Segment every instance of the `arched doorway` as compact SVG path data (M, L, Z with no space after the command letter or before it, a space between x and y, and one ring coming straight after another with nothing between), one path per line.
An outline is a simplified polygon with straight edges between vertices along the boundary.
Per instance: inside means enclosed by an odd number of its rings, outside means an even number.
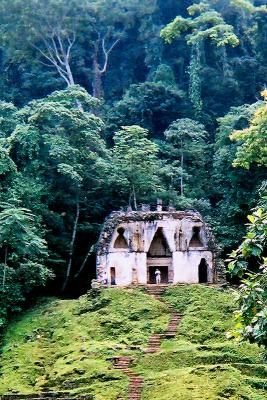
M208 266L206 260L203 258L202 258L198 268L199 279L199 283L207 283L208 281Z
M163 228L158 228L151 243L147 256L147 282L150 284L156 284L156 270L160 270L161 282L162 284L166 284L170 282L170 277L172 274L172 254L166 239L163 233Z

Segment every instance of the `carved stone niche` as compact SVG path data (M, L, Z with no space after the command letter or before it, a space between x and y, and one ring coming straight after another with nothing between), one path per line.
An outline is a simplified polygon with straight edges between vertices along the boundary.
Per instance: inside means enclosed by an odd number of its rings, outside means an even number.
M128 249L128 244L124 235L125 231L125 228L121 227L117 229L117 231L118 235L114 243L114 249Z
M200 224L196 224L196 225L192 227L192 236L189 243L189 248L200 248L204 247L204 239L202 233L202 225Z

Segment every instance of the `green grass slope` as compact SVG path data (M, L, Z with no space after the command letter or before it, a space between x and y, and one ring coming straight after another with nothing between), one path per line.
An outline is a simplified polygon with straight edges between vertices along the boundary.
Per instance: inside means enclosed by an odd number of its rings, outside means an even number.
M127 399L127 377L119 371L112 370L109 359L116 355L130 355L135 359L133 370L144 377L145 384L143 400L171 400L240 399L257 400L266 399L267 378L267 369L260 350L256 345L240 344L226 338L226 333L233 325L234 292L230 289L225 290L198 285L168 288L163 298L184 314L175 339L164 340L158 354L143 354L150 334L165 332L170 316L166 305L137 289L105 289L99 296L89 295L77 300L44 299L9 325L4 337L0 362L0 395L8 392L33 393L44 389L59 390L69 390L74 394L87 394L89 399L102 400Z

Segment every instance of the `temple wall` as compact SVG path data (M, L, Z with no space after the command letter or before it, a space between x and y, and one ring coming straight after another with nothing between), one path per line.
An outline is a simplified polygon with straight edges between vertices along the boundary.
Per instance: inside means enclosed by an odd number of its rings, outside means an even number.
M116 280L117 285L125 286L133 284L147 284L147 253L130 253L125 251L123 252L117 252L109 253L106 257L102 256L99 261L103 268L102 280L105 276L110 284L111 282L111 268L115 268ZM173 252L172 256L173 284L184 283L199 283L199 266L201 259L205 259L208 267L208 282L213 283L213 260L212 253L209 251L192 250L192 251L183 252L179 251ZM162 263L160 258L154 258L154 264L160 267Z
M167 273L163 271L168 271L168 282L173 284L184 283L199 283L199 267L201 260L205 263L207 282L213 283L215 276L213 254L209 247L209 238L203 222L197 213L188 214L180 212L168 213L136 213L132 212L129 217L122 215L121 221L111 219L107 228L103 230L100 240L101 246L98 252L97 262L98 280L109 285L115 277L116 285L123 286L134 284L148 284L148 277L155 276L153 268L158 267L162 268L162 275Z
M173 284L182 283L199 283L199 272L198 268L202 258L206 260L208 267L208 282L213 282L213 273L212 269L213 265L212 253L208 251L197 251L194 250L186 252L177 252L173 253L173 261L174 279Z

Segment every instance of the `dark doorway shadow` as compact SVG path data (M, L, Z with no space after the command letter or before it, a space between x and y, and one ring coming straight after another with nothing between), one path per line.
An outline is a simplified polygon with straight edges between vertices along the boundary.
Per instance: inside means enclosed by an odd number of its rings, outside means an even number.
M206 260L203 258L202 258L198 268L199 278L199 283L207 283L208 281L208 266Z
M111 283L110 281L111 285L116 285L116 271L114 267L111 267L110 269Z
M168 272L169 274L168 267L166 266L152 266L148 267L148 284L156 284L156 278L155 271L158 269L160 271L161 275L161 284L167 284L168 282Z

